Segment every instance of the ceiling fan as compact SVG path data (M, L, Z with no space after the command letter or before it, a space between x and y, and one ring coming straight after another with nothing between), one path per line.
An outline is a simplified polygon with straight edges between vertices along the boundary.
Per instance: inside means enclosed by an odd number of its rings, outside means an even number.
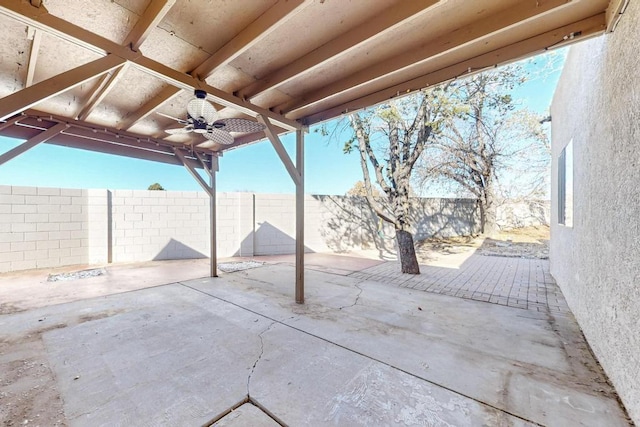
M238 118L222 118L218 119L218 115L213 105L206 100L206 91L196 89L194 92L195 97L187 103L187 119L183 120L161 113L157 114L176 120L185 127L164 130L170 134L180 134L193 133L200 134L212 142L219 144L228 145L234 143L234 138L229 132L251 133L261 131L266 128L263 124L250 120ZM206 142L198 146L208 147L210 143Z

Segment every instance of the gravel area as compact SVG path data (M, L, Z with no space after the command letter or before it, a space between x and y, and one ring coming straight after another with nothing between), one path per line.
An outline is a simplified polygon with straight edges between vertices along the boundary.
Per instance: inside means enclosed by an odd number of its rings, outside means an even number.
M243 261L241 262L227 262L218 264L218 270L225 272L233 272L250 269L260 267L265 264L261 262L251 261Z
M82 279L92 277L100 276L106 274L106 270L102 268L96 269L91 269L65 273L55 274L50 274L47 279L48 282L52 282L69 280Z

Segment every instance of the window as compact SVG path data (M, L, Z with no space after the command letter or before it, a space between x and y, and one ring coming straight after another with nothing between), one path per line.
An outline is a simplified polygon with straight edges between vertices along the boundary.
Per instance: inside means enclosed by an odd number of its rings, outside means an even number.
M569 227L573 227L573 141L570 141L561 153L558 162L558 223Z

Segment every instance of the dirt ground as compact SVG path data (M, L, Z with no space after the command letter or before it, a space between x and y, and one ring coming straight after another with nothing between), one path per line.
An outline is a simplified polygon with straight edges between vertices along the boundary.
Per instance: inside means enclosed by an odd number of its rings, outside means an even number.
M62 402L51 370L46 357L46 352L41 336L46 331L42 330L23 337L19 341L7 340L0 341L0 364L3 368L0 372L0 422L2 426L50 426L55 427L67 425L65 419Z
M416 251L420 262L425 262L443 255L462 254L476 250L480 255L548 259L550 231L548 226L532 226L523 228L499 231L493 238L481 236L475 236L425 239L416 244Z

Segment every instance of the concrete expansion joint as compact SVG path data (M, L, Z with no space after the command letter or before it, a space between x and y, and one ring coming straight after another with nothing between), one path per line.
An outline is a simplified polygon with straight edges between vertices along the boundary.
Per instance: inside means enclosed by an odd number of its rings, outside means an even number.
M264 350L264 344L262 335L271 329L276 323L286 327L340 348L352 353L357 354L367 359L381 364L410 376L446 390L495 410L499 413L503 413L512 416L532 425L539 427L544 427L544 425L517 414L513 412L497 406L489 402L467 394L441 383L407 370L390 362L359 351L351 347L305 330L282 321L269 317L264 314L243 306L239 304L185 284L186 283L180 283L184 286L195 291L209 296L270 320L271 324L258 335L260 339L261 345L260 352L252 367L247 380L247 400L262 410L281 425L286 425L253 399L250 393L250 384L253 373L257 365L263 356ZM359 286L361 284L355 284L359 291L353 304L338 308L340 309L354 306L358 303L364 289Z

